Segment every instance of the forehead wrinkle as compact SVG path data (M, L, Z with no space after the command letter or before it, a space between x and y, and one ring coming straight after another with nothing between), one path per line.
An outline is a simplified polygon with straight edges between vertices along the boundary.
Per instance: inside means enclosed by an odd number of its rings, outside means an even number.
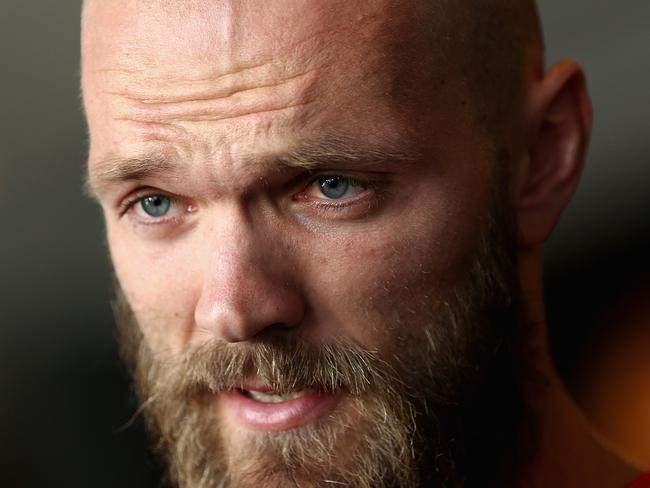
M161 114L161 111L150 112L140 111L138 113L124 117L117 116L113 119L117 121L131 122L147 125L170 125L174 124L178 125L184 122L219 122L256 115L268 115L275 112L280 112L292 109L298 109L308 106L310 101L285 104L280 104L261 107L250 107L246 106L233 107L221 106L214 104L210 104L199 110L195 109L192 113L188 114L186 110L169 110ZM219 111L214 109L223 107L223 110Z
M182 101L196 101L227 97L251 89L278 86L310 75L317 67L312 57L308 63L297 69L297 64L283 58L277 57L249 66L235 66L229 72L220 72L216 69L210 69L194 77L186 75L180 70L175 70L173 74L158 73L154 74L148 69L131 69L118 67L98 69L96 73L100 76L104 76L112 85L111 89L106 89L104 93L116 95L142 103L161 104Z
M224 120L253 114L270 112L307 105L313 100L319 73L315 70L309 70L281 79L273 79L219 83L218 81L188 90L177 89L175 94L160 94L153 90L149 90L150 94L136 93L132 90L104 92L116 99L115 120L132 120L148 123L182 121L196 122Z

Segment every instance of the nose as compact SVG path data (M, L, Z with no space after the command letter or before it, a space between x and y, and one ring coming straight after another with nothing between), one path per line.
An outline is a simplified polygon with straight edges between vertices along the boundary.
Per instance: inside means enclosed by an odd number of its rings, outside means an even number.
M306 307L300 292L291 276L288 256L289 250L277 240L268 235L257 235L249 225L241 221L221 231L217 231L206 241L212 243L208 249L201 294L195 310L195 320L198 331L207 333L217 340L233 343L249 340L270 328L292 328L302 323Z

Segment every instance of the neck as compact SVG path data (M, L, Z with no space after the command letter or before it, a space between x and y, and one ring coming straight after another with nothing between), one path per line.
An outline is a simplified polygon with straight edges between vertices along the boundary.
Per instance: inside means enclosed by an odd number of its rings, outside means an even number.
M623 487L638 475L637 471L604 448L595 438L587 421L567 391L551 360L544 313L541 262L541 250L538 248L519 252L518 265L526 322L533 329L525 353L535 373L535 377L522 386L522 391L530 413L530 431L534 432L536 449L522 470L519 486L529 488L588 486L592 488Z

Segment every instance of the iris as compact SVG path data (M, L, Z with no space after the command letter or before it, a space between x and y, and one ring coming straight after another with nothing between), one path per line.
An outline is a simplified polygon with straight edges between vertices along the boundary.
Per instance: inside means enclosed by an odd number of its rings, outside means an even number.
M327 176L319 179L319 186L323 195L331 199L341 199L348 191L350 184L348 179L338 176Z
M162 217L167 214L171 206L171 199L168 197L160 195L151 195L141 199L140 204L143 211L148 215L155 218Z

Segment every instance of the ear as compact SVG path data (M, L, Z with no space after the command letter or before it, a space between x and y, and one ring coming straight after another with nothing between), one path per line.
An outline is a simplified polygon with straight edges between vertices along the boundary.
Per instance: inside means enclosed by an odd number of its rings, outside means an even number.
M529 91L526 104L527 147L524 159L517 168L514 177L514 203L518 227L518 246L523 247L534 247L544 242L553 230L576 188L582 171L592 124L592 110L584 75L579 66L572 62L564 61L554 66L541 81L536 82Z

